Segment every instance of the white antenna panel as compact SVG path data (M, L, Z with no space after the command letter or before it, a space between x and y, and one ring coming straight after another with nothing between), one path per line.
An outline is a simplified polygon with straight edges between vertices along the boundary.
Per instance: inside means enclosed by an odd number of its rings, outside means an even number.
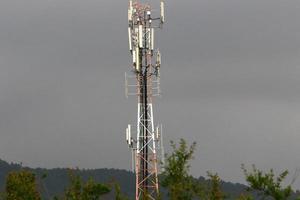
M157 125L156 130L156 139L158 140L160 136L159 131L159 127Z
M135 53L136 59L135 57L136 61L136 65L135 68L136 66L136 71L138 71L139 73L140 69L140 64L139 53L139 49L137 46L136 51L136 55Z
M138 32L139 38L139 47L142 48L143 48L143 26L141 25L139 25L139 34Z
M156 58L157 66L158 67L162 66L161 65L161 55L159 50L158 49L157 56L157 60Z
M133 59L133 63L136 63L136 51L133 51L132 53Z
M130 9L128 9L128 22L131 22L132 20L132 8Z
M133 9L133 5L132 0L129 1L128 15L128 21L131 22L132 21Z
M161 1L161 6L160 4L161 10L161 22L163 23L165 20L165 15L164 8L165 6L164 1Z
M128 124L128 137L129 143L131 146L131 126L132 125Z
M132 51L132 38L131 29L132 28L128 27L128 31L129 43L129 50Z
M150 48L153 52L154 48L154 28L151 28L151 44Z

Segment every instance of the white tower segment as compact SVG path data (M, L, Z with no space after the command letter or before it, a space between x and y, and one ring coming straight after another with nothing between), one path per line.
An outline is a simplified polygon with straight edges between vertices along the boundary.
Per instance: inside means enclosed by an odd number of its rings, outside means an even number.
M159 91L159 74L161 62L161 54L157 51L154 50L154 37L155 29L162 27L162 23L165 21L164 16L164 8L165 6L164 1L161 0L160 5L160 17L156 18L152 16L152 10L149 4L140 4L137 0L129 0L128 17L128 22L129 26L128 30L129 38L129 49L132 55L134 77L136 83L132 85L128 85L136 88L136 92L130 94L136 94L138 98L137 113L136 138L132 138L132 132L130 124L126 130L126 139L129 146L133 151L136 177L136 200L157 199L158 191L158 164L157 147L161 146L158 136L159 131L154 129L153 108L153 102L152 97L156 95L155 91Z

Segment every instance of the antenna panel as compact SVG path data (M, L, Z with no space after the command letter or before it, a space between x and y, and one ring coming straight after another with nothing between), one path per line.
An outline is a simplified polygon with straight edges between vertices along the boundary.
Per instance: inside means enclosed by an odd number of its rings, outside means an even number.
M132 51L132 34L131 29L132 28L128 27L128 31L129 45L129 50Z
M164 1L161 1L160 5L161 11L161 22L164 23L165 19L165 10L164 12L165 6Z

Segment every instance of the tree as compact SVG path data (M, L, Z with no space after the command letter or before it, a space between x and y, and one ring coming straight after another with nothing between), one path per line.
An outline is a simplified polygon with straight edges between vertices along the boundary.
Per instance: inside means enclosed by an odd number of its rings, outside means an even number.
M276 200L284 200L288 199L291 195L292 193L292 189L290 184L286 187L282 186L282 183L288 174L287 170L282 172L279 176L275 177L274 171L272 169L268 172L264 172L256 168L254 164L252 167L252 171L250 172L246 169L244 165L242 165L242 169L243 169L246 180L249 185L249 189L252 190L257 191L262 198L263 199L268 197L273 199Z
M85 182L77 175L73 175L75 174L71 172L69 176L70 176L70 185L66 190L64 196L64 200L96 200L100 199L100 196L104 194L109 193L110 191L109 187L103 184L97 183L91 178L87 181Z
M162 186L168 189L168 195L170 198L170 200L191 200L196 194L194 193L199 193L200 187L199 189L198 184L193 177L189 175L190 164L189 163L193 158L193 154L195 150L196 144L195 142L189 147L184 139L180 139L178 147L173 141L170 142L173 150L171 154L166 156L165 170L162 175L162 180L161 182Z
M236 199L239 200L253 200L255 199L251 196L247 194L242 194Z
M208 198L206 199L213 200L221 200L225 199L225 194L222 192L220 184L221 184L221 180L217 173L213 174L211 172L207 172L208 177L210 178L209 183L210 181L209 191L207 192L208 196Z
M102 184L98 183L97 183L91 178L83 185L82 194L82 200L98 200L100 197L102 195L110 192L110 189L106 186Z
M114 184L115 194L115 200L129 200L129 198L123 194L122 194L120 186L118 183L116 183Z
M170 200L189 200L197 198L197 199L210 200L221 200L225 199L225 196L221 189L220 184L221 180L217 173L213 174L209 172L207 174L210 179L206 185L203 185L200 181L189 175L190 162L193 158L193 155L195 151L196 144L195 142L189 147L184 139L180 139L178 146L172 140L170 143L173 150L171 154L166 156L167 157L166 161L165 170L162 176L162 186L168 189L168 195L170 198Z
M40 194L38 193L37 189L37 185L36 181L35 176L32 172L24 170L20 171L14 172L9 173L6 180L5 193L5 199L8 200L41 200Z
M65 200L81 200L82 186L82 181L80 177L75 175L71 172L70 171L69 176L70 186L66 189L64 197Z
M203 200L222 200L226 198L226 196L223 192L221 188L221 180L217 173L214 174L210 172L207 172L207 175L209 179L206 182L205 180L205 184L201 183L200 182L196 180L193 186L194 187L193 191L195 192L197 198Z

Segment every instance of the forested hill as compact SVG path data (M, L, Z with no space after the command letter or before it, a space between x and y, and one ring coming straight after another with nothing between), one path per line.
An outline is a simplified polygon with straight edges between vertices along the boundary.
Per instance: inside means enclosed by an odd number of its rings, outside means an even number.
M40 189L43 195L44 199L52 199L53 196L58 195L63 193L65 187L69 184L68 179L70 169L61 168L51 169L33 169L24 167L20 164L8 163L0 159L0 187L3 192L5 185L5 180L7 175L10 171L14 171L22 169L32 170L37 176L38 181ZM85 180L91 177L98 182L105 183L109 183L118 182L120 185L123 193L124 193L131 197L134 197L135 187L135 178L134 174L125 170L111 169L98 169L90 170L80 169L82 170L75 169L74 172L79 175ZM223 180L221 185L224 192L233 199L242 193L246 191L246 186L241 184L235 184L228 182L223 182ZM111 193L103 197L102 199L113 199L114 195L112 191ZM199 177L200 181L205 183L207 181L204 177Z
M22 165L13 163L10 164L0 159L0 187L3 192L5 185L5 180L7 175L10 171L14 171L22 169L33 171L37 176L38 181L40 189L42 194L45 199L52 199L53 196L57 195L62 194L64 190L69 183L69 175L70 169L63 168L47 169L42 169L40 168L34 169L26 167L22 167ZM134 174L125 170L111 169L97 169L91 170L79 169L72 169L72 173L73 172L83 178L84 181L91 177L98 182L105 183L110 183L117 182L120 184L122 191L130 196L134 196L135 185L135 181ZM111 195L114 195L110 194L103 199L113 199Z

